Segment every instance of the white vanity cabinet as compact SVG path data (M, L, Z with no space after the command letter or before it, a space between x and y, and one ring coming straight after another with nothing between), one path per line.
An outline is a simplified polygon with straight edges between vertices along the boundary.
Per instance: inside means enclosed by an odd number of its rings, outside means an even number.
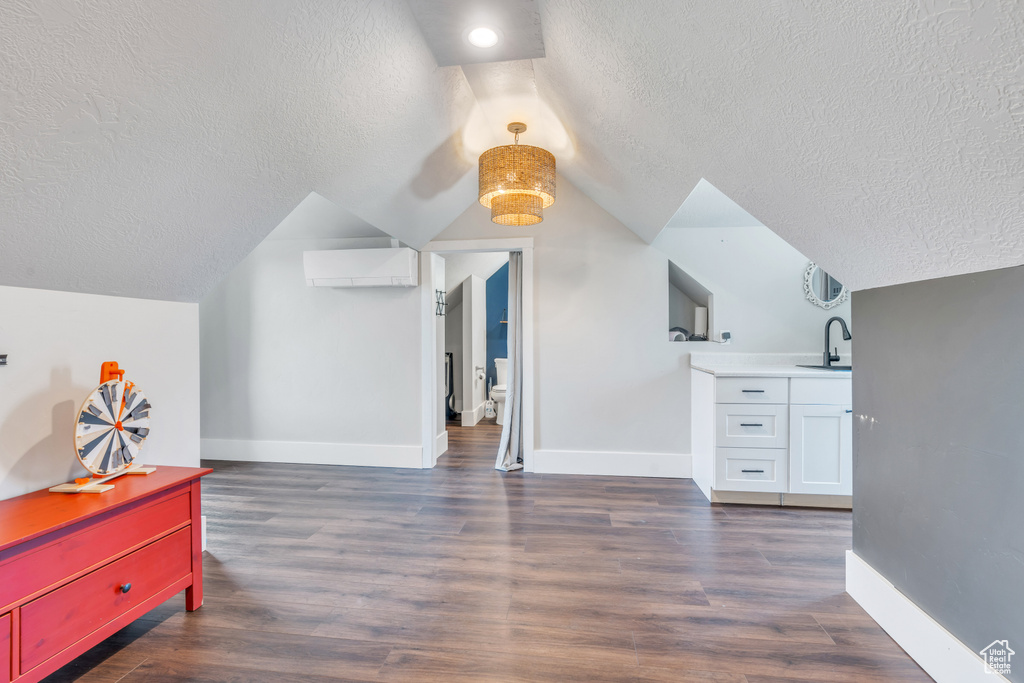
M693 367L692 376L693 479L711 501L722 502L848 506L852 490L852 383L850 374L837 375L829 371L806 371L793 367L757 368L757 374L742 376L742 368L734 367L716 371Z
M815 379L795 379L791 379L793 401L790 406L789 470L789 493L852 496L852 411L851 384L849 380Z

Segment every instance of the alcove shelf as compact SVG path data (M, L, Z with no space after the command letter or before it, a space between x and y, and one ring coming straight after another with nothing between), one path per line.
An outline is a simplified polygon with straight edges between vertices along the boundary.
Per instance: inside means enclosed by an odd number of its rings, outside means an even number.
M714 296L713 292L671 260L668 260L667 282L668 286L668 324L666 332L676 327L681 327L693 334L695 330L696 309L703 307L707 309L707 328L709 340L711 339L714 328Z

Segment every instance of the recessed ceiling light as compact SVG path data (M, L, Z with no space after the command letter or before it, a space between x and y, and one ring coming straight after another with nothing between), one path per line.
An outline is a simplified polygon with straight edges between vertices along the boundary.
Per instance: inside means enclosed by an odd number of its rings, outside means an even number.
M467 35L468 42L474 46L481 48L489 48L495 46L499 41L499 35L497 31L489 27L481 26L470 29Z

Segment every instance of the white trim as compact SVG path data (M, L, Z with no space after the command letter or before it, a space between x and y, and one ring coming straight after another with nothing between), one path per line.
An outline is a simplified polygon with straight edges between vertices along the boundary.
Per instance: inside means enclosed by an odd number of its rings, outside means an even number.
M466 427L471 427L476 425L485 416L485 403L480 403L476 408L468 410L461 411L461 426Z
M433 450L435 429L434 412L434 397L436 381L434 360L436 353L435 311L432 264L430 254L421 252L420 259L421 322L421 422L422 448L420 468L431 468L434 461Z
M531 237L518 238L468 240L433 241L424 246L420 251L437 253L456 252L495 252L522 251L526 249L533 249L535 240Z
M422 468L422 447L418 445L390 445L240 440L216 439L201 439L201 457L205 459L218 460L359 466Z
M846 590L875 621L938 683L991 683L1008 680L1001 675L985 673L985 664L981 657L947 631L861 558L849 549L846 556Z
M432 466L436 465L437 459L447 451L449 447L448 440L448 431L441 432L443 433L438 434L435 440L435 450L434 450Z
M524 472L540 471L535 469L535 424L536 414L535 403L534 266L534 237L517 238L433 241L424 246L421 253L486 252L519 251L523 253L523 368L524 372L523 389L523 426ZM433 431L430 412L432 405L436 402L432 378L428 383L425 374L421 399L424 404L424 443L428 443ZM422 335L424 364L430 361L432 350L427 348L434 338L428 339L425 330ZM428 310L432 316L432 285L423 296L424 320ZM429 456L424 455L424 467L430 467L426 463ZM424 327L429 326L429 321L425 321Z
M572 451L543 449L535 451L534 458L535 472L543 473L673 478L690 478L692 474L692 457L688 454L591 451Z

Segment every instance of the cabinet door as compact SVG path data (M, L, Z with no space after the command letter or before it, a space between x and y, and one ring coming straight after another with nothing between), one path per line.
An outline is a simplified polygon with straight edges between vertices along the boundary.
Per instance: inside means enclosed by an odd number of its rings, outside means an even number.
M6 683L11 680L11 614L4 614L0 619L0 682Z
M846 495L852 495L852 416L850 406L820 405L790 405L790 473L789 492L794 493Z

